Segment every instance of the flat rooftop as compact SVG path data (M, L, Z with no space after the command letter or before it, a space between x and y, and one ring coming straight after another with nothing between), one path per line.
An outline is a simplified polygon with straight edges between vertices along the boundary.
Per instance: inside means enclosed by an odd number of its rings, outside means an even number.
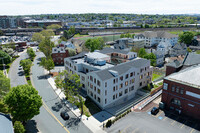
M172 74L164 78L168 80L177 82L183 84L197 88L199 88L200 89L200 65L195 65L197 66L192 66L179 72Z
M114 65L107 63L106 64L102 66L90 64L84 61L84 58L80 58L78 59L72 60L77 63L75 64L82 64L88 66L90 66L96 68L100 70L106 69L114 66Z
M96 59L109 58L109 56L105 54L103 54L99 52L91 52L93 53L84 54L88 56L87 57L91 58Z

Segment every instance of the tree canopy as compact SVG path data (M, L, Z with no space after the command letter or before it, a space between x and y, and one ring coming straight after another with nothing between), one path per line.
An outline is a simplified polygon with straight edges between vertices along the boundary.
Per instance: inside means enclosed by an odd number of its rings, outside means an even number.
M76 55L76 50L71 48L66 48L67 51L68 49L69 56L73 56Z
M85 43L86 48L87 48L92 52L94 52L94 50L99 50L103 48L104 46L104 42L102 37L97 37L99 38L88 39Z
M32 65L33 65L31 60L29 59L25 59L20 61L20 65L22 66L25 73L25 74L29 74L30 73L30 69Z
M37 41L39 44L44 38L44 36L40 33L34 33L32 36L32 41Z
M5 76L1 70L0 72L0 100L4 95L5 97L6 93L8 93L10 89L10 79Z
M48 58L42 57L44 58L41 58L40 66L41 66L47 70L49 71L50 74L50 70L54 69L55 66L53 61L52 58Z
M33 60L36 55L32 48L28 48L27 50L27 54L28 54L30 59Z
M38 95L38 91L33 87L26 84L27 85L20 85L16 87L13 87L9 93L4 97L5 103L8 105L9 111L11 114L14 120L19 121L26 121L31 119L36 115L38 115L40 111L40 107L42 106L42 98Z
M48 38L55 35L55 34L52 29L46 29L48 30L44 30L40 32L44 37L48 37Z
M58 29L62 27L62 26L57 24L53 24L48 26L47 25L47 29Z
M1 50L0 51L0 64L2 64L2 59L4 62L4 64L7 64L11 62L12 61L11 56L7 53Z
M156 55L152 53L150 53L148 54L145 50L144 48L141 48L138 53L138 56L142 58L149 59L151 61L151 65L154 66L156 66Z
M179 41L182 43L184 43L188 45L191 44L192 41L194 37L194 34L192 32L188 31L186 32L181 33L183 34L179 34Z
M25 129L23 125L20 121L15 121L14 124L13 128L14 126L14 132L17 133L24 133L25 131Z
M42 40L42 41L39 45L40 52L41 50L45 55L47 58L50 58L51 56L53 46L54 48L54 44L55 43L51 42L50 38L44 37L46 38Z

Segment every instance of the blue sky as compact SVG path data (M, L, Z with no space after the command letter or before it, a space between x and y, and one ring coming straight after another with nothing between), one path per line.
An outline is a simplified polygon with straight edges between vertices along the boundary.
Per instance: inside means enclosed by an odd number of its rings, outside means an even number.
M199 9L200 1L200 0L0 0L0 15L15 15L38 14L43 14L66 13L125 13L146 14L173 14L196 13L200 13L200 7Z

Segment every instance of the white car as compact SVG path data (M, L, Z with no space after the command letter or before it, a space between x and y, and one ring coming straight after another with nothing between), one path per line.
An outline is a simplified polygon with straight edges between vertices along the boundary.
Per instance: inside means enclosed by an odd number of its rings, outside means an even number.
M22 66L19 66L19 70L22 70Z

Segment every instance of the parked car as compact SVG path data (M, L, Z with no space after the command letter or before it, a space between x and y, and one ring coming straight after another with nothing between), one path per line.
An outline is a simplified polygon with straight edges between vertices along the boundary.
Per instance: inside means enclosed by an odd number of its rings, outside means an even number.
M68 111L63 110L65 111L61 111L60 115L64 120L68 120L70 118L67 112Z
M19 66L19 70L22 70L22 66Z
M151 114L155 115L159 112L159 108L157 107L153 107L151 111Z

